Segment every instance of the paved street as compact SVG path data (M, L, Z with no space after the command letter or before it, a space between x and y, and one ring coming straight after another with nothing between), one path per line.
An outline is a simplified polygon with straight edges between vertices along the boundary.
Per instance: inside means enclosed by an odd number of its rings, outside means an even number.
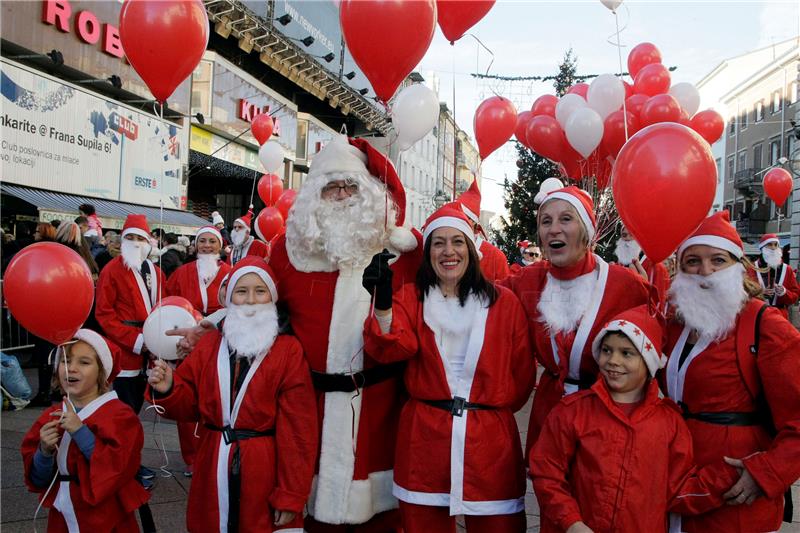
M165 473L157 479L150 504L159 531L170 533L185 531L185 515L186 501L191 481L183 476L184 465L180 455L176 426L173 422L161 419L156 425L152 410L144 411L141 416L144 425L146 438L143 453L143 463L155 470L166 462L161 447L165 448L168 461L165 470L173 474L168 477ZM28 408L22 411L2 412L0 443L2 447L0 458L2 462L0 508L0 529L5 533L30 532L34 530L33 518L37 503L35 496L27 491L22 480L22 464L19 449L24 434L42 410L37 408ZM539 532L539 509L529 483L526 498L526 511L528 515L528 532ZM524 443L530 403L516 415ZM800 512L795 512L795 523L784 525L780 532L800 533ZM38 531L46 531L46 510L42 510L36 523ZM795 508L800 510L800 483L793 487ZM31 383L35 384L35 371L25 370Z

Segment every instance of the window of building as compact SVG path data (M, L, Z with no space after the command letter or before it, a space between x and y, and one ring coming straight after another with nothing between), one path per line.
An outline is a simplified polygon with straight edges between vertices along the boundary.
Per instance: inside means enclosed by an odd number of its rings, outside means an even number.
M792 158L797 147L797 140L791 132L785 136L786 138L784 156L788 158Z
M776 164L781 155L781 144L779 138L775 138L770 140L769 146L770 151L769 158L769 165L771 166Z
M763 101L759 101L755 104L754 115L754 122L759 122L763 120L764 118L764 109Z
M753 147L753 156L752 167L757 170L761 169L762 159L762 155L763 145L760 143Z
M411 169L411 175L410 186L412 189L416 189L416 169L412 164Z
M727 160L726 178L728 183L733 183L734 179L735 165L735 156L729 156Z
M716 158L715 162L718 176L717 179L718 183L722 183L723 177L722 159L720 158Z
M733 219L733 204L730 202L725 204L724 209L728 211L729 217L732 221Z
M728 129L729 136L734 136L736 132L736 121L735 117L731 117L729 120L729 124Z
M308 124L308 120L298 120L297 125L296 155L297 159L306 159L307 157Z
M781 91L775 91L772 96L771 110L773 114L780 112L781 108Z
M747 150L742 150L738 153L737 172L747 169Z
M798 82L796 81L791 83L789 87L789 104L793 104L798 102Z
M747 128L748 124L748 113L746 110L741 113L740 120L740 131L741 131Z

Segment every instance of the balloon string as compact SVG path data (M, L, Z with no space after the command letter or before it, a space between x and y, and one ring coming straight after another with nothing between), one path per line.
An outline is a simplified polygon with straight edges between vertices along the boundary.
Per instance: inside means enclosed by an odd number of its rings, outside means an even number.
M471 33L469 35L484 49L488 52L491 57L491 59L486 69L484 76L488 76L495 59L495 56L491 49L488 48L478 37ZM496 96L500 96L497 90L493 86L489 85L490 91ZM453 45L454 57L453 66L453 70L454 86L455 84L455 50Z
M251 206L253 205L254 191L256 186L256 182L258 177L258 171L254 170L254 175L249 205ZM270 182L270 197L271 195L271 180Z
M619 67L620 77L622 77L622 73L624 72L622 60L622 46L620 40L621 31L619 27L619 17L615 9L614 14L616 29L616 38L617 42L616 45L618 53ZM627 104L626 106L627 95L623 94L623 124L626 143L628 141L629 137L627 118ZM623 83L623 90L624 88L624 81Z

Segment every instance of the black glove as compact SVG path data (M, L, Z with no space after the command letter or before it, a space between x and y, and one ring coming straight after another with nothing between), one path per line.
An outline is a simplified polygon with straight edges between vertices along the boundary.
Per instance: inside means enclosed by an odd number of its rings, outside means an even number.
M389 261L396 256L385 249L381 253L374 255L369 265L365 268L362 280L362 285L375 299L375 309L380 310L389 310L392 306L392 279L393 273L389 265Z

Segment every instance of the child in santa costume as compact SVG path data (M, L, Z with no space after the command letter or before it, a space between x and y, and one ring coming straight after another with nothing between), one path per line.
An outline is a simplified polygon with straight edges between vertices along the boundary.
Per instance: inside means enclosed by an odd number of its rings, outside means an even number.
M43 505L49 508L47 532L103 531L130 532L140 531L133 511L149 500L149 494L135 479L139 465L144 436L138 417L109 389L116 372L114 362L118 349L96 332L81 328L72 340L57 349L55 364L56 387L65 395L62 403L46 409L24 437L21 448L25 470L25 482L31 491L41 493Z
M242 259L246 257L252 256L264 258L268 257L269 251L267 244L251 236L252 218L254 214L253 209L253 205L251 204L246 214L234 220L233 229L230 234L232 246L227 258L227 262L230 266L234 266Z
M220 260L220 254L223 244L223 237L215 226L206 226L197 230L195 240L197 259L181 266L168 278L166 289L168 296L180 296L186 298L199 313L206 316L223 307L218 298L221 283L232 267ZM177 422L182 457L188 468L185 474L190 475L195 459L201 428L197 427L196 422Z
M773 532L780 528L784 504L784 493L800 476L800 333L773 307L766 306L757 296L761 290L745 273L743 243L729 221L727 210L707 218L678 249L678 271L670 289L670 304L675 308L676 318L668 329L666 387L669 397L681 405L693 440L696 461L702 466L724 459L739 469L739 481L724 495L729 505L696 517L683 517L682 531L689 533L713 531L740 532Z
M318 438L315 400L308 369L299 343L294 337L278 334L277 302L278 294L271 269L262 258L250 257L241 260L231 271L223 289L227 315L221 330L205 335L195 349L174 372L163 360L156 361L149 377L153 403L164 408L166 417L181 421L201 420L206 429L201 435L187 511L187 527L189 531L235 532L301 530L305 503L311 488Z
M408 360L404 381L411 397L400 416L394 476L394 495L399 499L405 532L455 532L455 515L465 515L467 532L525 532L524 498L525 488L524 465L518 430L513 414L528 400L535 380L535 362L531 353L524 309L510 290L496 286L482 275L474 232L466 216L451 206L442 207L427 220L424 232L424 258L415 286L409 284L392 298L392 275L386 254L364 276L364 285L375 297L375 313L365 325L365 349L384 364Z
M481 194L475 179L467 190L457 198L456 202L468 219L476 238L476 246L480 253L480 264L484 277L490 281L498 281L509 276L510 272L507 258L501 250L485 239L485 234L480 224L480 216Z
M795 304L800 298L800 286L797 281L795 273L791 267L783 262L783 254L777 234L765 234L760 238L759 247L762 256L755 263L755 269L748 270L748 274L763 288L765 298L770 306L776 307L784 317L788 319L788 307Z
M591 351L591 341L605 324L615 315L630 308L647 303L649 287L640 276L619 265L610 265L590 251L596 229L593 202L587 193L576 187L570 186L547 194L538 211L538 240L548 260L524 268L520 273L501 282L516 294L525 308L537 359L544 367L534 398L528 430L526 452L533 445L546 417L564 396L592 386L596 379L598 368Z
M719 458L716 467L697 472L694 467L691 437L675 402L659 398L658 382L652 378L667 360L661 353L662 327L646 306L639 306L616 316L600 330L591 347L602 376L590 389L565 397L548 417L530 456L530 471L535 493L541 510L541 532L587 533L592 532L666 533L668 529L668 510L699 514L724 504L723 495L738 478L737 471Z

